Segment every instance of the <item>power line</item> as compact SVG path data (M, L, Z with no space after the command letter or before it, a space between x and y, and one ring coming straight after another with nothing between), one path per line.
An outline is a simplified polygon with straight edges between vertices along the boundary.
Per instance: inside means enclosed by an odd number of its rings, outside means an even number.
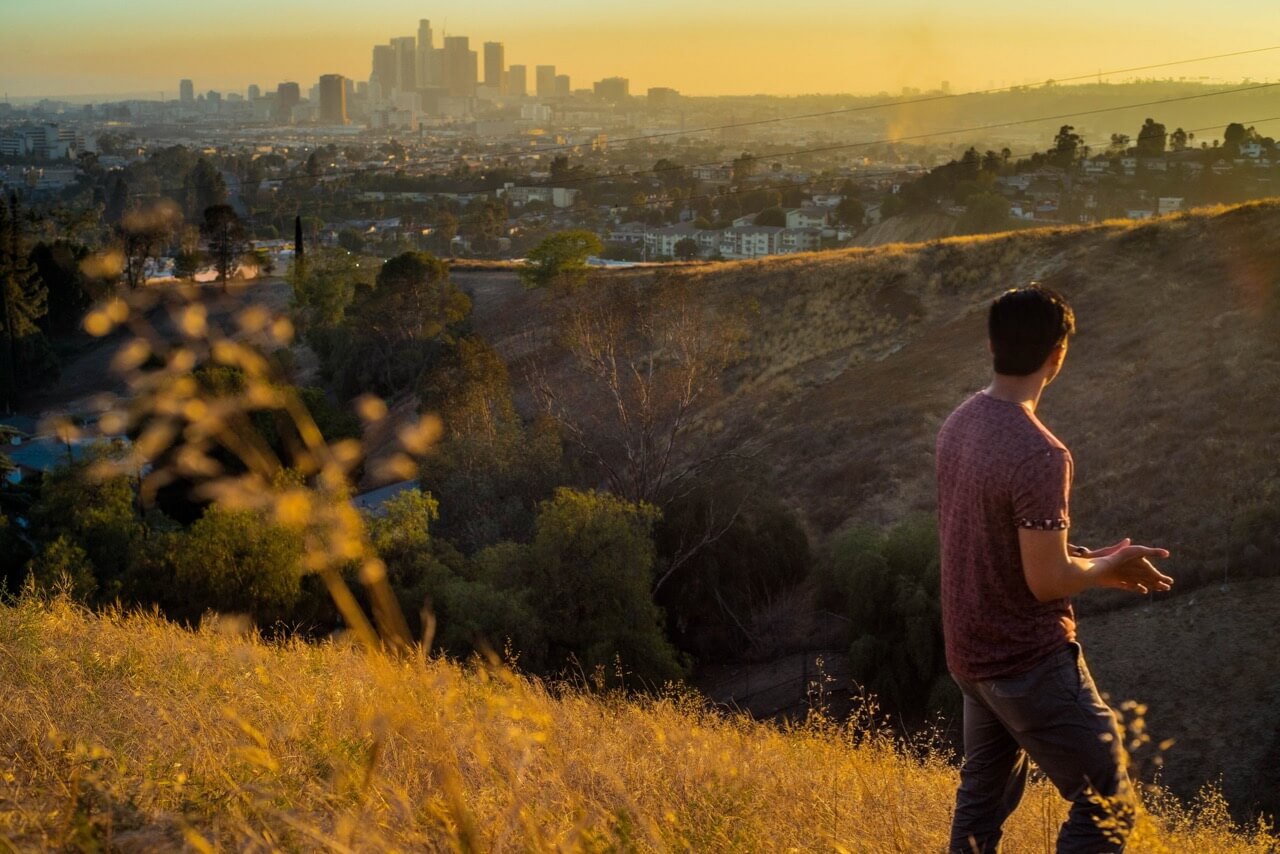
M795 121L970 97L1016 91L1103 76L1140 71L1280 50L1278 45L1079 75L1048 79L1044 83L998 87L963 93L930 95L908 100L899 99L832 110L709 126L686 131L675 131L621 138L607 143L613 145L695 134L788 121ZM1138 108L1172 102L1272 87L1280 82L1228 90L1221 90L1133 105L1072 114L925 134L891 140L860 143L854 145L872 145L987 129L994 129L1095 113ZM351 177L403 168L396 165L380 164L326 173L330 177ZM493 156L503 158L530 153L542 154L578 150L580 143L544 147L533 153L519 148ZM657 174L664 170L650 169L631 173L617 172L577 180L598 180L618 175ZM128 194L133 198L187 190L186 186L162 188L154 191ZM776 157L838 149L819 148L760 156ZM315 179L306 175L293 175L272 179L280 183ZM719 160L694 166L719 165L730 161Z
M711 200L733 196L746 195L754 192L812 187L819 184L834 184L845 179L828 176L811 179L807 181L767 184L703 193L665 201L650 201L609 206L612 213L635 209L656 209L665 205L682 204L705 199ZM909 170L903 168L859 172L853 177L861 180L899 175ZM1280 120L1280 115L1257 119L1246 119L1240 123L1252 126ZM320 210L350 203L335 201L315 203L312 210ZM1183 129L1185 133L1192 134L1216 129L1222 125L1216 124L1195 128ZM1045 152L1038 150L1010 154L1010 159L1021 159ZM423 227L433 227L439 223L429 221L422 223ZM266 209L258 208L253 213L270 213ZM1174 133L1167 130L1162 136L1166 139Z
M1276 82L1149 101L1052 115L901 136L762 154L752 156L756 160L783 158L803 154L824 153L855 148L917 141L923 139L967 133L973 133L1114 112L1118 112L1173 103L1280 87L1280 82ZM631 177L727 164L733 161L723 159L707 162L624 172L605 173L582 177L578 182L586 182L616 177ZM557 181L557 187L572 184L575 180Z

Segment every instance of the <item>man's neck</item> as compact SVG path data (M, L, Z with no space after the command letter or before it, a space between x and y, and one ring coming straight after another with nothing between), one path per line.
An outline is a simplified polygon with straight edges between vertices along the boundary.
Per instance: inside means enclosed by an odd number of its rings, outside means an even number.
M985 393L996 399L1019 404L1024 406L1034 414L1046 384L1043 376L1038 373L1031 376L1015 376L995 374Z

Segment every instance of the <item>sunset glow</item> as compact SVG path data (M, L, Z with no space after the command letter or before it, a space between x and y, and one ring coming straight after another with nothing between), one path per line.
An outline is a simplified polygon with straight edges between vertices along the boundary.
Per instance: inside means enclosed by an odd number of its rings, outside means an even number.
M631 78L634 87L671 86L696 95L898 91L901 87L934 88L946 79L957 90L1018 83L1257 47L1280 25L1280 7L1244 0L1226 0L1208 17L1186 4L1142 0L1119 7L1094 0L1051 11L1002 0L977 6L922 0L890 4L808 3L786 9L756 0L691 4L662 0L639 7L580 2L518 3L511 0L479 0L455 8L396 0L370 8L335 2L265 4L236 0L205 8L143 0L108 5L87 0L50 0L7 5L0 34L0 89L17 98L45 94L174 93L178 77L196 78L198 88L242 89L251 84L273 86L280 80L312 80L330 71L361 80L369 76L370 45L413 33L420 17L432 19L437 33L468 34L474 42L503 41L511 63L554 63L578 85L616 74ZM1278 73L1275 53L1175 68L1151 76L1265 79Z

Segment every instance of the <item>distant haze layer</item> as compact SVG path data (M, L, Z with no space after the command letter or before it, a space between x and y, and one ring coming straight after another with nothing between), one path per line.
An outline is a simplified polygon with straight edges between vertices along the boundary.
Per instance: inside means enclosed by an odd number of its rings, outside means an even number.
M1027 82L1267 46L1265 36L1280 32L1280 5L1251 0L1220 0L1212 9L1181 0L1133 0L1124 4L1091 0L1053 7L1002 0L977 5L928 0L863 3L816 0L788 6L762 0L649 1L643 4L609 4L579 0L531 3L526 0L472 0L453 8L428 3L384 0L370 6L332 0L274 3L233 0L201 5L155 0L105 4L97 0L43 0L39 3L5 2L0 39L0 90L12 96L139 92L176 97L178 78L192 78L200 90L241 91L251 83L270 88L283 79L313 84L323 72L368 79L372 45L416 33L419 18L431 18L438 48L442 34L470 36L474 50L487 41L505 42L507 63L556 65L578 88L614 74L631 79L633 94L651 86L669 86L697 95L897 92L903 87L933 89L948 81L954 91ZM1274 79L1280 66L1279 51L1169 68L1146 76L1224 79Z

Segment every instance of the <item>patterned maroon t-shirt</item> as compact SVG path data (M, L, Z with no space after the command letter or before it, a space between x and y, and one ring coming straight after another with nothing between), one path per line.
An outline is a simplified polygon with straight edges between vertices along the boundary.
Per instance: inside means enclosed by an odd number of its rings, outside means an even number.
M1026 584L1019 544L1018 529L1064 530L1069 527L1069 494L1074 464L1068 450L1026 407L978 392L953 412L939 431L936 454L942 573L941 584L944 635L948 668L959 677L975 681L1022 674L1075 638L1074 612L1068 599L1039 603Z

